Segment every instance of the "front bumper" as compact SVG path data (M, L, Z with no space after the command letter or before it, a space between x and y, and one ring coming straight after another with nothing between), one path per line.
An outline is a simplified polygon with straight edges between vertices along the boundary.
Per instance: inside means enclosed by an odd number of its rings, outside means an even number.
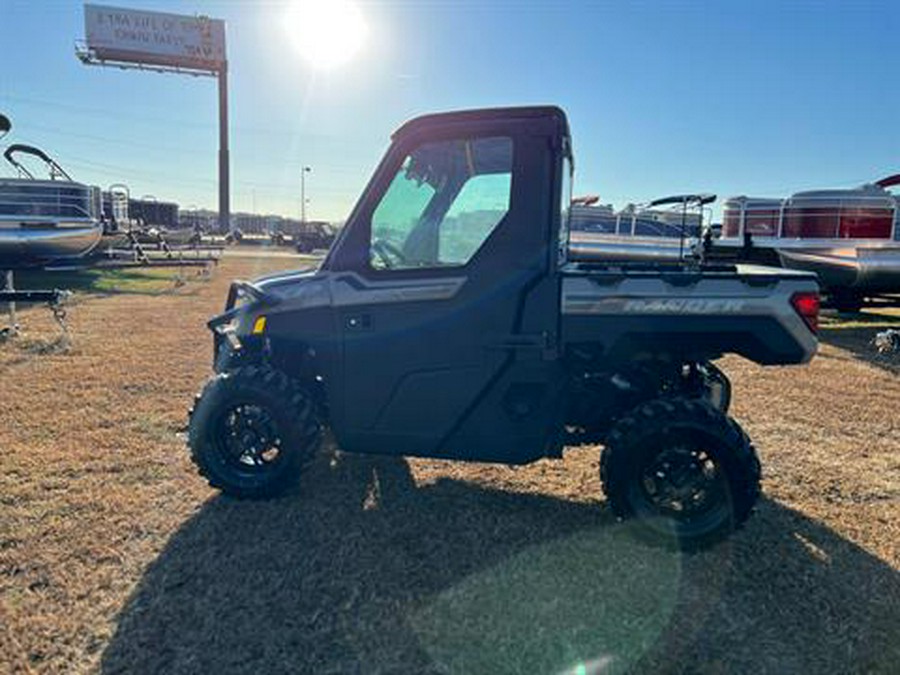
M209 320L207 325L213 334L213 367L217 372L226 369L227 364L251 350L252 347L261 345L262 341L258 336L252 336L250 332L255 319L261 309L275 305L280 301L278 297L266 292L251 282L236 280L230 286L225 306L225 311Z

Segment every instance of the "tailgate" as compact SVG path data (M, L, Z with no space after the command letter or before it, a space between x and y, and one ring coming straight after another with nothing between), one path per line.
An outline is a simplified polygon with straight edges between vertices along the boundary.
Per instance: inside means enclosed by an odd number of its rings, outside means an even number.
M600 342L608 354L627 354L636 350L676 351L692 358L713 358L724 353L737 353L761 364L787 364L808 362L817 350L817 339L814 331L795 305L798 298L814 296L819 291L814 275L754 266L739 266L711 272L696 270L675 271L583 270L564 275L562 295L564 338L567 343Z

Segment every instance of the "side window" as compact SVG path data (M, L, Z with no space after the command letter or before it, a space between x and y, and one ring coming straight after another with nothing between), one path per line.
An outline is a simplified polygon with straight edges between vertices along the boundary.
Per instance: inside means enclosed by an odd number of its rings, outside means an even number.
M509 137L491 137L436 142L420 145L405 159L372 216L370 242L370 263L374 269L405 269L462 266L470 261L509 210L511 189L513 143Z
M441 263L464 265L475 253L508 211L511 188L511 173L476 175L465 183L450 208L440 230L438 252Z

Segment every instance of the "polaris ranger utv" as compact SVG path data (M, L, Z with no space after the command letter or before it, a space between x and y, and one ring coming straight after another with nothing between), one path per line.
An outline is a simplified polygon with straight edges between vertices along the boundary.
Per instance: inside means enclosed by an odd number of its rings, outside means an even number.
M803 364L815 354L818 289L813 276L790 271L686 261L664 265L579 262L568 257L566 217L571 197L572 153L566 116L558 107L535 107L457 112L419 117L402 126L340 235L318 269L232 283L224 313L212 319L215 376L199 396L190 417L189 443L193 459L211 485L240 498L276 496L295 480L316 449L322 428L327 425L344 451L521 464L561 455L566 444L603 443L600 478L610 507L620 518L636 517L644 530L694 548L720 538L746 520L759 494L760 466L748 437L727 414L730 392L727 378L710 361L732 352L763 364Z

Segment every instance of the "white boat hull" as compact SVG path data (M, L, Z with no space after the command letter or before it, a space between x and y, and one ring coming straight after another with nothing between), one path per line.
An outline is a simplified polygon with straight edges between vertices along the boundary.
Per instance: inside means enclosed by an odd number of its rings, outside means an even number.
M11 227L6 223L0 222L0 264L25 264L42 261L80 257L90 252L100 240L103 231L98 225L90 222L82 224L70 223L48 223L37 225L30 224L26 226Z

